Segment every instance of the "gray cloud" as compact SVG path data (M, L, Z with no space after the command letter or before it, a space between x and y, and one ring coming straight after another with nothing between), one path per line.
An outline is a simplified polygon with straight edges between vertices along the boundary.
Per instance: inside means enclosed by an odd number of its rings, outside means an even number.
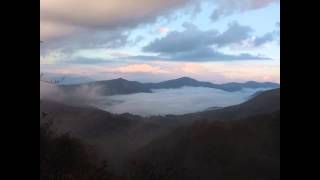
M280 22L277 22L276 25L276 29L274 31L270 32L267 33L262 36L258 37L255 38L253 42L253 46L260 46L266 43L271 42L275 40L280 37ZM279 38L278 40L280 40Z
M257 37L254 41L254 46L260 46L268 42L270 42L274 40L275 36L276 35L272 32L268 33L266 33L266 34L260 37Z
M97 48L117 48L127 46L132 46L142 40L141 36L134 40L128 40L130 30L142 25L154 22L160 17L170 17L176 9L187 7L191 10L198 6L191 6L203 0L134 0L120 0L122 1L109 0L40 0L40 39L46 42L41 45L41 54L44 55L49 51L54 51L58 50L70 53L78 49Z
M214 29L206 31L201 31L194 25L190 23L186 23L182 26L184 26L185 30L181 32L175 31L170 32L164 37L160 39L155 40L142 49L146 52L159 53L159 58L171 60L200 61L223 60L232 60L269 59L264 57L247 54L230 55L219 51L218 48L229 46L235 44L241 44L245 40L251 39L253 30L250 26L243 26L235 22L231 22L227 30L221 33ZM255 45L259 46L274 39L267 34L266 35L256 39Z
M64 61L64 63L75 64L106 64L111 63L116 61L110 60L101 60L103 59L89 58L79 57L77 58L69 59Z
M156 52L165 54L181 52L190 51L196 48L203 47L210 45L214 38L218 35L218 31L214 30L206 31L200 31L197 27L190 23L184 23L183 28L184 26L185 30L181 32L175 31L169 32L164 38L155 40L148 45L143 48L143 51L150 52Z
M266 7L271 4L280 2L280 0L214 0L214 3L217 7L213 12L211 16L211 18L214 22L215 21L225 16L227 16L236 13L240 13L252 10L255 10L260 9Z
M184 7L198 0L134 0L136 1L128 0L122 0L120 1L110 0L40 0L40 18L41 33L40 37L45 40L81 31L85 31L89 29L101 30L118 30L122 28L131 28L144 23L154 21L160 16L164 16L169 14L174 10L178 8Z
M52 39L45 43L41 44L41 53L43 54L47 52L47 51L51 51L56 49L60 49L64 51L65 52L71 52L78 49L97 48L106 48L104 49L123 47L129 42L128 37L129 34L121 31L87 31L82 33L72 34L68 35L68 36Z
M221 47L226 46L231 44L240 43L245 40L249 38L252 34L253 30L251 27L247 26L243 26L239 24L236 22L232 22L231 24L230 22L228 29L224 32L220 34L220 35L213 39L212 44L216 45L219 47Z
M226 54L220 51L219 48L226 47L236 44L241 45L244 41L252 38L253 29L251 27L241 25L236 22L232 22L225 31L220 33L219 31L214 29L203 31L191 23L183 23L184 30L180 32L178 31L171 31L164 37L153 41L142 49L145 52L159 53L156 55L148 55L126 56L117 57L105 59L100 59L77 57L76 59L70 56L62 57L66 60L59 60L62 62L84 64L95 64L115 61L128 60L157 60L180 61L207 61L230 60L249 60L268 59L267 57L249 54ZM74 39L70 38L65 38L54 43L44 44L42 52L45 56L46 50L48 50L59 49L60 44L63 48L62 53L66 55L70 54L74 51L81 48L112 48L124 46L127 44L138 43L133 41L128 41L128 34L114 31L109 34L98 33L94 34L90 37L83 35ZM251 44L254 48L274 40L278 31L276 31L268 33L260 37L256 37Z
M200 3L208 0L137 0L133 1L129 0L116 1L112 0L93 0L89 1L83 0L40 0L40 12L41 16L40 21L40 38L46 42L41 45L41 56L51 51L59 50L70 54L78 49L97 48L117 48L127 46L131 46L140 41L142 37L132 40L128 40L130 29L149 23L155 22L160 17L170 17L175 10L188 7L195 12L199 12ZM242 26L236 23L231 24L227 31L220 33L216 30L202 31L190 23L185 23L184 26L186 30L182 32L172 31L165 38L154 41L142 50L149 52L155 52L160 54L148 57L156 59L180 60L184 58L190 59L198 59L206 61L211 59L258 59L262 57L247 54L235 55L226 55L215 48L225 47L233 43L238 43L250 35L252 30L250 27ZM220 10L224 9L222 14L228 14L229 9L255 9L263 7L277 0L249 0L244 1L218 0L213 1ZM257 37L255 45L260 45L270 41L270 36ZM88 59L84 60L80 58L79 62L90 63ZM142 57L147 59L147 55ZM129 57L138 59L138 57Z
M163 56L159 55L151 56L130 56L126 57L118 58L118 60L143 60L150 61L155 60L174 61L195 62L201 62L218 61L222 61L243 60L266 60L271 58L259 55L253 55L245 53L237 54L236 55L226 54L215 50L209 47L205 48L196 49L189 51L176 53L169 55Z
M248 54L247 53L237 54L236 55L226 54L213 49L209 47L205 47L207 48L202 48L193 50L188 52L177 53L173 55L170 59L173 60L192 61L216 61L239 60L256 60L269 59L269 58L261 56Z
M213 46L220 47L227 46L233 44L239 44L243 41L250 38L252 35L253 29L248 26L242 26L235 21L230 23L227 30L221 33L214 29L206 31L199 30L196 26L190 23L184 23L183 28L184 26L185 30L181 32L175 31L170 32L168 35L161 39L157 39L148 45L143 48L144 51L149 52L154 52L166 54L172 53L176 53L190 51L201 48L205 48L209 46Z
M133 28L139 25L155 21L159 17L170 17L175 10L188 7L188 13L196 13L200 12L201 2L205 2L209 0L134 0L122 0L120 1L110 0L40 0L40 38L46 41L50 39L86 31L91 30L100 31L109 31L122 29ZM259 9L267 6L270 4L279 2L279 0L212 0L211 2L218 7L214 12L212 18L214 19L219 17L237 12L241 12L249 10Z

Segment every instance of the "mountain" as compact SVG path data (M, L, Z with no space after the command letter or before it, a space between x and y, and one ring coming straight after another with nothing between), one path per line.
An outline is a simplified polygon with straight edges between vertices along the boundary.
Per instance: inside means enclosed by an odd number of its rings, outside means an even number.
M78 88L86 87L87 88L97 88L97 89L101 95L110 95L125 94L140 93L142 92L147 93L151 93L151 90L143 84L135 81L130 81L120 78L116 79L103 81L98 81L87 83L71 85L61 85L59 86L63 91L71 93L75 91Z
M219 108L212 110L208 110L201 112L194 113L177 116L171 116L171 118L176 119L182 119L185 121L190 121L192 122L200 119L204 120L205 119L209 119L215 121L228 121L237 120L261 114L274 113L272 112L280 111L280 88L276 88L278 89L267 90L259 93L254 97L243 103L223 108Z
M238 105L231 106L220 109L213 111L208 111L201 113L203 114L199 113L197 114L201 114L202 118L208 117L213 118L217 120L230 120L228 121L234 120L241 119L260 114L272 113L278 111L280 111L280 88L276 89L269 90L259 93L258 95L247 101Z
M253 81L249 81L244 83L235 83L215 84L210 82L198 81L194 79L187 77L184 77L176 79L162 82L158 83L151 83L145 84L151 89L163 89L176 88L180 88L184 86L195 87L201 87L214 88L226 91L238 91L242 89L243 88L275 88L279 87L279 84L269 82L265 82L261 83Z
M205 180L212 179L227 180L234 179L238 180L247 179L280 179L280 111L269 114L263 114L242 119L238 121L226 122L197 122L190 126L186 127L177 128L167 135L158 138L154 140L146 146L133 154L130 159L130 179L135 180L150 180L155 179L178 180Z
M234 123L255 116L264 117L264 114L271 114L280 111L280 89L275 89L266 91L260 94L246 102L241 104L229 107L210 110L202 112L175 116L176 115L158 116L148 117L144 118L136 115L126 114L117 115L89 106L82 106L68 105L64 103L45 100L40 100L40 118L44 121L52 121L55 129L61 133L68 132L73 136L82 140L87 144L93 145L98 149L98 153L109 161L110 165L114 171L120 174L127 173L128 167L128 160L135 157L135 152L143 152L151 146L158 148L159 144L149 145L156 142L160 138L172 137L177 128L189 128L192 124L205 121L209 123L220 121ZM187 149L192 146L200 146L201 142L201 137L197 143L193 142L186 147L182 145L186 142L182 142L181 149ZM174 144L179 143L174 140Z
M74 179L83 180L87 179L94 180L109 180L119 178L115 176L108 170L107 161L104 160L96 156L94 149L81 141L81 140L74 137L69 134L57 134L53 128L52 128L50 123L41 123L40 126L40 179L44 180L47 179Z
M64 103L45 100L40 100L40 120L43 122L53 122L53 128L60 134L67 132L73 136L82 140L87 144L92 145L96 147L100 156L107 159L112 167L116 171L120 171L128 155L134 151L144 146L150 142L155 138L167 133L172 129L176 127L176 123L148 121L139 116L129 114L115 115L97 108L88 106L81 106L69 105Z
M236 83L234 82L230 83L222 84L223 89L224 89L228 91L237 91L242 89L243 88L271 88L271 89L275 88L279 88L279 84L270 82L262 82L248 81L249 82L241 83Z
M144 93L151 93L153 89L169 89L180 88L185 86L194 87L203 87L220 89L221 90L233 92L234 91L238 91L244 88L269 88L271 89L279 87L279 84L268 82L261 82L263 83L251 81L243 83L236 83L216 84L209 82L198 81L194 79L187 77L183 77L177 79L165 81L157 83L142 83L135 81L130 81L120 78L111 80L99 81L87 83L68 85L60 85L59 87L65 91L70 93L74 92L78 88L85 87L98 88L102 96L103 95L114 95L121 94Z
M261 90L259 91L258 91L248 97L248 100L253 98L264 92L265 91Z
M42 112L46 113L45 119L54 120L57 129L65 132L69 131L77 136L88 139L106 136L110 136L113 134L120 134L131 129L135 129L135 131L143 134L146 127L151 128L155 133L157 128L171 128L192 123L199 120L222 121L233 121L263 114L268 114L280 111L280 88L278 89L268 90L261 93L255 97L241 104L222 108L215 108L201 112L181 115L152 116L150 117L141 117L137 115L132 115L128 113L117 115L89 106L81 106L69 105L64 103L46 100L40 100L40 118L44 119L42 116ZM141 132L137 131L140 127Z
M158 83L147 83L146 85L151 89L167 89L180 88L184 86L195 87L201 87L218 88L219 90L219 86L211 83L209 82L204 82L198 81L194 79L187 77L181 77L183 78L173 79L175 80L170 80Z

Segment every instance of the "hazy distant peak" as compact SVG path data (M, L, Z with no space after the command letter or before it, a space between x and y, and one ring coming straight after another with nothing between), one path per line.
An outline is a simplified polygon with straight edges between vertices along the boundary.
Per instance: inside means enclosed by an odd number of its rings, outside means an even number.
M175 89L185 87L200 87L213 88L231 92L236 91L242 90L244 88L275 88L279 87L279 84L267 82L262 83L253 81L249 81L244 83L238 83L234 82L221 84L217 84L209 82L203 81L199 81L189 77L184 76L180 78L165 81L157 83L143 83L136 81L130 81L125 79L121 77L116 79L99 81L92 82L88 83L78 84L78 86L87 85L94 86L99 86L103 95L127 94L138 93L148 93L152 92L152 89ZM62 87L67 89L74 90L77 86L71 86L65 85Z
M270 84L279 85L279 84L271 82L262 82L252 81L248 81L243 84Z
M185 80L196 81L198 81L189 77L183 76L185 77L182 77L174 80Z
M124 81L129 81L121 77L113 80Z

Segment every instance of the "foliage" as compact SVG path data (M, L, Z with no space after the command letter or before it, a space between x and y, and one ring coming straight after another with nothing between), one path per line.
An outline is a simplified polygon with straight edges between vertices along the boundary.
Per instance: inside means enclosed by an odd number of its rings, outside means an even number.
M85 146L82 142L75 138L71 137L69 133L58 135L53 131L51 127L51 123L46 122L40 125L40 180L56 180L60 179L71 180L108 180L112 178L111 174L108 170L107 161L100 161L95 154L92 148Z

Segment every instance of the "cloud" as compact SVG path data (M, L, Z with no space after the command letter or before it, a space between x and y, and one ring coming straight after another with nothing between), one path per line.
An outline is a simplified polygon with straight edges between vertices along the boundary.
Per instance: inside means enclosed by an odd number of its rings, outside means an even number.
M206 48L198 49L186 52L178 53L172 56L170 60L183 61L205 62L208 61L222 61L241 60L265 60L270 58L262 56L261 56L244 53L233 55L220 52L209 47Z
M113 72L126 73L150 73L154 74L161 73L167 73L167 71L163 70L162 69L158 67L154 67L150 65L146 64L133 64L131 65L124 66L122 67L114 68L111 70L109 70Z
M199 4L207 0L138 0L134 1L126 0L121 1L107 0L94 0L90 1L82 0L40 0L40 38L46 42L41 45L41 56L48 56L48 53L60 51L70 58L74 52L80 49L111 49L124 48L135 45L145 38L140 35L134 39L130 39L130 29L156 21L160 17L167 17L174 14L176 10L188 7L190 8L188 12L199 12ZM236 22L231 23L226 31L221 33L214 29L205 31L200 30L194 25L190 23L183 24L185 30L181 32L171 30L167 27L163 26L158 29L158 32L166 37L155 40L142 49L147 52L152 52L158 54L144 54L129 56L122 56L118 59L149 60L198 61L225 60L260 59L265 59L265 57L251 54L226 54L217 49L227 47L232 44L240 44L250 37L253 31L251 27L240 25ZM244 1L238 0L243 3L234 2L236 9L249 9L262 7L271 3L268 1ZM266 35L256 38L256 41L250 44L255 47L271 41L271 35ZM101 63L93 57L91 62L88 57L78 57L78 59L68 60L71 63L91 63ZM234 1L228 0L224 1L220 0L216 0L212 2L222 7L227 7Z
M84 75L93 76L97 74L133 74L137 73L152 74L163 74L170 73L170 72L160 66L151 64L140 63L126 64L125 65L121 64L116 64L118 65L105 63L91 64L84 64L78 63L76 64L65 64L55 65L51 70L49 65L49 67L43 67L50 73L64 75L73 75L82 76Z
M196 74L201 72L207 69L203 66L203 65L195 63L186 63L181 66L181 70L186 73L192 74Z
M240 82L252 80L259 81L263 81L280 82L280 60L261 61L259 60L229 61L203 62L188 62L166 61L156 61L139 63L131 62L123 64L120 62L116 63L82 64L54 64L42 65L42 71L48 73L59 74L63 76L69 75L85 77L98 80L112 79L122 77L131 80L135 80L147 82L161 81L176 78L183 76L191 76L196 79L215 82L232 82L230 81Z
M236 13L242 13L248 11L260 9L266 7L271 4L280 2L280 0L215 0L214 3L217 7L213 12L211 16L211 18L214 22L215 21L225 16L227 16Z
M70 52L70 53L79 49L87 49L100 48L109 49L123 47L130 42L128 39L129 34L122 31L113 31L105 30L101 31L89 30L88 31L80 32L74 34L70 34L67 36L61 36L57 35L56 38L44 42L46 43L41 44L41 53L44 54L50 51L64 50L62 51L66 52Z
M64 61L69 58L69 56L61 51L62 50L55 50L51 51L47 53L41 55L40 53L40 64L53 64L59 62Z
M52 38L52 31L56 32L54 36L61 35L65 35L71 32L73 33L79 31L91 29L96 29L113 30L123 28L134 27L142 23L154 21L159 16L166 15L176 8L184 7L194 0L137 0L133 1L129 0L122 0L120 1L110 0L40 0L41 29L41 33L40 37L47 39ZM50 29L45 27L50 23ZM68 31L69 27L71 27L72 31Z
M183 26L185 30L181 32L177 31L173 31L169 32L166 36L160 39L157 39L149 44L143 48L143 51L150 52L154 52L166 54L171 53L183 52L192 50L201 46L203 47L207 46L210 42L211 38L216 36L218 32L216 30L206 31L201 31L194 25L190 23L184 23Z
M164 37L160 39L155 40L143 48L144 51L149 52L155 52L164 54L184 52L191 51L195 49L205 48L211 46L221 47L233 44L239 44L243 41L250 38L252 35L253 29L248 26L241 26L238 22L234 21L229 24L227 30L221 33L217 29L213 29L205 31L202 31L192 23L183 23L184 31L178 32L180 31L173 31L169 33Z
M92 30L112 31L122 29L133 28L146 23L154 22L157 18L170 16L175 10L187 7L191 10L190 12L200 12L200 3L208 0L133 0L120 0L122 1L109 0L40 0L40 38L46 41L50 39L68 35L80 32L84 32ZM249 10L259 9L267 6L270 4L279 2L279 0L215 0L210 1L217 6L217 7L212 16L213 20L219 17L237 12L243 12Z
M234 92L227 92L215 89L210 88L194 87L184 87L179 89L166 89L156 90L152 93L140 93L129 95L120 95L105 97L101 98L98 104L95 105L98 107L114 113L127 113L127 112L144 116L154 115L179 114L191 113L205 110L210 107L223 107L238 104L245 101L247 98L259 89L247 89L242 91ZM110 106L110 102L117 102Z
M270 33L266 33L266 34L260 37L255 38L254 41L254 46L260 46L266 43L270 42L274 40L275 34L271 32Z
M58 22L54 22L41 20L40 23L41 28L40 26L41 31L40 34L40 39L43 40L47 41L48 39L52 39L62 37L66 35L68 35L77 30L78 28L72 25L64 24Z
M279 36L280 38L280 22L277 22L276 25L275 30L271 32L265 33L264 35L256 37L253 38L250 45L252 47L256 47L263 46L265 44L275 41L280 41Z
M98 87L94 87L86 85L81 86L72 91L72 93L63 90L54 84L52 84L40 81L40 100L48 100L65 103L67 104L82 105L87 105L96 102L96 98L101 97L101 89Z
M245 40L251 37L253 30L250 26L243 26L238 23L238 22L235 21L230 23L229 22L228 29L215 38L214 38L212 43L217 46L220 47L226 46L232 44L241 43Z
M160 27L158 30L159 33L161 34L165 34L169 32L171 30L167 27Z
M178 31L171 31L164 37L153 41L141 49L146 52L159 53L158 59L193 61L205 61L228 60L232 60L269 59L266 57L248 54L226 54L220 51L219 52L219 48L230 46L236 44L240 45L252 37L253 28L241 25L236 22L229 23L228 29L221 33L217 30L214 29L203 31L199 29L191 23L183 23L184 30L180 32ZM260 38L256 39L254 46L259 46L274 39L267 34Z
M260 55L235 53L240 51L232 51L235 44L240 46L249 39L252 47L256 48L272 41L271 35L267 34L259 36L254 36L251 27L241 25L235 22L230 24L226 31L221 32L214 28L207 30L200 29L191 23L185 23L182 31L175 31L175 25L168 25L168 16L177 18L174 24L189 15L191 11L186 11L185 7L191 8L200 2L207 1L217 4L221 8L230 9L232 2L236 8L230 13L237 13L264 7L272 3L268 1L239 0L235 1L228 0L224 3L220 0L134 0L123 0L119 1L111 0L41 0L40 38L46 42L41 44L40 67L49 70L67 74L90 75L100 74L103 78L116 76L136 77L149 79L153 72L170 71L170 73L162 73L161 76L169 77L174 70L156 66L150 63L157 61L179 63L175 68L181 70L178 66L192 62L202 62L236 60L248 60L265 59L266 57ZM139 52L138 48L153 39L148 35L143 34L150 28L160 39L151 42L142 49L146 52ZM95 50L81 55L77 54L81 51L89 49ZM216 73L212 72L211 75L225 77L223 72ZM106 50L105 54L95 51L100 49ZM227 47L231 49L232 54L225 51ZM197 72L196 70L189 67L189 72ZM141 72L144 65L148 72ZM113 68L119 68L118 71L111 71ZM136 66L129 66L129 64L140 64ZM261 73L254 77L261 78ZM221 17L229 14L225 12ZM157 22L151 26L144 26ZM196 11L200 11L197 5ZM270 79L275 76L269 77L263 76ZM130 50L133 52L125 52Z
M40 0L40 39L46 42L41 45L41 54L43 55L51 51L57 51L61 50L71 53L78 49L99 48L112 49L135 45L143 39L142 35L133 40L129 38L131 30L139 26L155 22L160 17L168 17L174 14L175 10L186 7L193 9L191 5L202 0L134 0L122 0L120 1L110 0ZM161 32L168 31L164 27Z

